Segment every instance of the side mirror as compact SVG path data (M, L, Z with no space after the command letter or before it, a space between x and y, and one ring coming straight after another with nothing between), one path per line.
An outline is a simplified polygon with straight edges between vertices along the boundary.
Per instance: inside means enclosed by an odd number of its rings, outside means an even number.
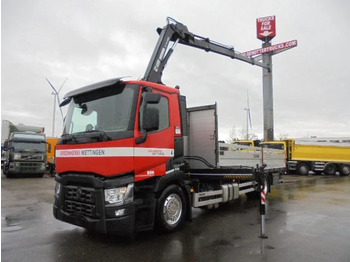
M145 102L148 104L158 104L161 98L161 94L157 93L149 93L145 94Z
M2 150L7 151L8 149L9 144L8 140L5 140L4 143L4 149Z
M144 110L142 118L142 124L141 124L143 131L142 130L143 135L140 137L136 139L136 144L144 143L146 141L147 137L147 132L154 131L159 129L159 109L153 107L149 107L146 105L153 104L158 104L160 101L162 96L158 93L146 93L144 99L144 105L143 110Z
M143 118L143 129L148 132L151 131L158 130L159 128L159 109L154 108L150 107L151 108L146 108Z

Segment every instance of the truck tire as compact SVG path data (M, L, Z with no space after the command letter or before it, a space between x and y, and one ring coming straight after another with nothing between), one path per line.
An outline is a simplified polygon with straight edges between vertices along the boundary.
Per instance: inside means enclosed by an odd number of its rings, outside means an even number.
M4 165L3 170L3 172L7 179L8 178L12 178L13 177L12 173L9 173L7 166Z
M344 164L346 165L341 165L340 170L339 168L340 176L348 176L350 173L350 165L348 165Z
M170 185L163 191L158 200L156 215L156 223L157 229L163 232L172 232L178 229L184 223L186 215L187 205L184 193L180 187L176 185Z
M300 175L308 175L308 174L310 170L310 166L308 164L304 163L300 163L297 167L297 173Z
M337 169L336 165L332 164L327 164L324 169L324 173L327 175L335 175L335 174L337 170Z

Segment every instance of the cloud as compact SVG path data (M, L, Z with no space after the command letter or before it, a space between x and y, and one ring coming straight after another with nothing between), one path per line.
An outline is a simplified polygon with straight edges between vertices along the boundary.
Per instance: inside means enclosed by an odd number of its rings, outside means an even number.
M272 44L298 39L298 47L273 57L273 74L275 134L288 134L294 137L309 135L324 136L350 136L350 118L348 100L350 96L349 81L349 55L347 51L350 5L347 1L306 1L297 0L292 2L259 0L245 1L221 1L219 5L215 0L189 1L128 1L124 0L112 1L75 0L49 1L2 0L2 84L1 105L2 119L33 125L45 125L48 134L51 134L53 102L50 86L46 83L46 77L56 86L60 86L68 76L68 80L62 90L62 94L82 86L118 76L131 76L137 79L143 76L157 40L156 28L164 26L166 17L171 16L187 25L190 31L228 45L233 45L237 51L247 51L261 47L261 41L256 39L255 18L276 14L277 32ZM220 128L224 130L234 125L240 127L245 125L245 110L248 90L255 133L262 134L263 125L262 94L262 73L260 68L200 50L178 45L163 75L164 82L171 86L180 85L182 93L187 96L187 103L191 106L218 103ZM61 121L57 110L56 121L56 136L61 132Z

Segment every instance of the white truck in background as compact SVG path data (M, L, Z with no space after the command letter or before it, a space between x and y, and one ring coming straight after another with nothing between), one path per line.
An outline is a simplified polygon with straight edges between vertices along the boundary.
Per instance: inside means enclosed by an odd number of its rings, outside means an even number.
M7 120L2 120L2 130L1 137L2 135L1 148L1 156L2 170L7 177L11 177L18 174L24 174L26 175L30 174L42 176L46 171L46 138L44 132L44 127L32 126L21 124L16 125Z

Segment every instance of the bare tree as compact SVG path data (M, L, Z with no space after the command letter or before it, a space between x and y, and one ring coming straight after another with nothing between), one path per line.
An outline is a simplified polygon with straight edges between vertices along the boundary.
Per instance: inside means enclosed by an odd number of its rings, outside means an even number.
M281 140L286 140L288 138L288 134L281 134L281 133L277 135L278 139Z
M254 133L249 133L247 136L247 131L243 128L237 128L234 124L230 132L229 139L227 139L227 143L233 143L234 141L241 140L253 140L258 139L258 136Z

